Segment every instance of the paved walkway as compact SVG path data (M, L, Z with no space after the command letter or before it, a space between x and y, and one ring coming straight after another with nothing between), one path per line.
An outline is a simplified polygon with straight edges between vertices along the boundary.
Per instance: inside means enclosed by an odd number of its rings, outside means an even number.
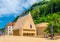
M0 42L60 42L60 39L56 40L49 40L45 38L38 38L32 37L28 37L16 36L0 36Z

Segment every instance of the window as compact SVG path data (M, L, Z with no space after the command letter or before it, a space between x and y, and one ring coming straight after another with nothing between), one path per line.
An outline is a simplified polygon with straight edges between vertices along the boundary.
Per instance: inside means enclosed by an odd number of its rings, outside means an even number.
M30 23L30 28L32 28L32 25Z
M12 31L12 26L8 26L8 31Z

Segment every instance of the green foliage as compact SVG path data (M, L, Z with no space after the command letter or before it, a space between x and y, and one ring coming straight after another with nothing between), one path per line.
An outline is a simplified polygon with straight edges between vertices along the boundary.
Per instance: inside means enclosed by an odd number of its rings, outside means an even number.
M43 1L36 3L29 9L26 11L20 16L19 16L14 20L15 22L18 18L19 17L20 17L26 14L30 11L35 24L43 22L48 22L49 24L48 28L46 30L47 33L50 33L50 26L52 23L53 27L53 32L56 33L60 33L60 0L53 0L47 1L43 0Z
M5 28L1 28L0 31L5 32Z
M55 14L50 14L45 17L47 17L45 22L48 22L49 24L48 28L45 30L45 32L50 33L50 27L52 23L53 27L53 33L59 33L60 35L60 14L54 13Z

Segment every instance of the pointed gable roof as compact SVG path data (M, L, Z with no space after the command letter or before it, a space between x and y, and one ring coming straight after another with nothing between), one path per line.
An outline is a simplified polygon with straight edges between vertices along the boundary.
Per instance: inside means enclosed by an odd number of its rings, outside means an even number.
M28 17L31 16L30 13L26 15L18 18L14 26L13 25L13 30L17 29L21 29L24 25L27 20Z

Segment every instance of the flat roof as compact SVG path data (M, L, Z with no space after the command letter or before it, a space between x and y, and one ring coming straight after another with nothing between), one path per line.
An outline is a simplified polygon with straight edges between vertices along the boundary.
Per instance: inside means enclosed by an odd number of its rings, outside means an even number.
M42 27L47 27L48 25L49 24L45 22L43 23L39 23L35 25L37 27L35 28Z

